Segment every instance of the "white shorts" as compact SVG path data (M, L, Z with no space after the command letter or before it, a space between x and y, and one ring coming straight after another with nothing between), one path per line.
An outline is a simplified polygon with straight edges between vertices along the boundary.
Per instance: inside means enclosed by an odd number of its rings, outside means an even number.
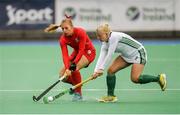
M128 57L126 57L121 55L121 56L126 62L131 63L136 63L145 65L147 61L147 55L146 51L144 47L141 48L136 50L138 51L132 55L134 56Z

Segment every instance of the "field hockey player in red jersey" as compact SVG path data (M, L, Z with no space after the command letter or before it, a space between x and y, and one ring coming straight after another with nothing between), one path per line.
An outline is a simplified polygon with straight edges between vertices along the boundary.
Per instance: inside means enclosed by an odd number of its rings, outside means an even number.
M45 32L52 32L56 30L56 29L60 27L61 28L63 33L62 34L59 38L59 41L62 53L63 63L64 61L64 66L60 71L60 76L63 76L66 72L67 77L65 78L64 82L74 85L75 85L81 82L81 75L79 71L83 68L88 67L91 62L95 59L96 51L91 41L83 28L79 27L74 27L74 26L71 19L72 18L65 15L67 17L61 21L60 25L53 24L49 25L50 26L45 29ZM78 101L82 100L82 96L81 87L78 87L78 88L74 90L72 101ZM68 46L70 46L73 50L71 54L69 56L68 51Z

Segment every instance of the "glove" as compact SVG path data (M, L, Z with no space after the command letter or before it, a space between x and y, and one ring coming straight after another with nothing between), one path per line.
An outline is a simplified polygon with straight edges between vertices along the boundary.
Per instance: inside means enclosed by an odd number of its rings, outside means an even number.
M72 63L69 68L69 70L74 71L76 70L76 64L74 63Z
M71 87L70 90L69 94L71 95L74 94L74 91Z

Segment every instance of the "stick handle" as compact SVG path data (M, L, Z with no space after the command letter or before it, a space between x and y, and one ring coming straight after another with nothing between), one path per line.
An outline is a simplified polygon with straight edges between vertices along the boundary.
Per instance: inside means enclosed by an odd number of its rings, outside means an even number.
M67 75L65 73L63 76L58 79L61 81L65 78L66 78Z
M71 88L73 90L81 86L89 81L93 79L92 75L91 77L90 77L87 79L77 84Z

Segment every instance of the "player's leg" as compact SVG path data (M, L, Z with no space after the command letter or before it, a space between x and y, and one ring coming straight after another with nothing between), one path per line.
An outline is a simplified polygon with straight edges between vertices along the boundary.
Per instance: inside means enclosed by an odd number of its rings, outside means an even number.
M142 74L144 67L144 65L142 64L133 64L131 70L131 80L135 83L145 84L148 83L152 82L156 82L160 84L162 90L164 91L166 87L166 81L165 74L158 75L156 76L144 74Z
M79 70L83 68L88 67L88 66L95 58L96 53L95 50L88 50L86 51L85 51L83 55L79 61L76 66L76 72L75 70L72 74L73 77L72 77L75 82L75 84L77 84L81 82L81 75L79 71ZM77 101L82 99L82 97L81 86L77 88L76 87L73 99L73 101Z
M140 74L143 72L144 66L143 64L132 64L131 73L131 81L135 83L146 84L144 83L154 82L158 82L159 78L158 76L146 75Z
M74 83L73 78L72 80L72 75L70 76L68 76L62 81L73 85ZM63 67L60 69L59 76L62 77L63 76L65 71L65 67Z
M93 50L89 50L85 51L79 62L78 62L76 66L77 66L77 70L79 70L85 67L88 67L89 64L94 61L96 55L96 51L92 49Z
M87 57L83 55L79 61L76 66L77 68L77 70L72 72L72 78L75 83L76 84L72 84L75 85L81 82L81 75L79 71L81 69L89 65L90 62ZM81 86L77 88L74 90L74 95L72 100L75 101L83 100L82 99L82 93L81 88L82 90Z
M67 76L66 79L63 80L63 82L68 83L74 86L75 85L81 82L81 76L79 70L75 70L77 71L73 71L71 75L72 76ZM77 101L82 100L82 96L80 95L82 95L81 91L81 87L79 87L74 90L74 95L72 99L73 101ZM65 71L65 67L63 67L60 71L60 76L62 76L63 75Z
M129 66L130 64L125 61L121 56L118 56L109 67L107 73L106 81L107 85L107 96L105 96L99 99L98 101L103 102L113 102L117 101L117 97L114 95L114 91L116 83L116 77L115 73L122 69L123 69Z
M80 70L77 70L72 72L72 76L73 82L74 80L73 86L81 82L82 78L81 80L81 75L79 71ZM77 88L74 90L74 95L72 99L72 101L78 101L82 100L82 93L81 88L82 90L81 86Z
M76 66L77 70L79 70L89 65L90 62L89 61L86 56L83 55L79 61Z
M106 81L107 83L108 91L108 95L112 95L113 96L114 94L114 90L116 81L116 77L115 73L120 70L125 68L130 65L130 64L125 61L121 56L118 56L109 67L107 73Z

